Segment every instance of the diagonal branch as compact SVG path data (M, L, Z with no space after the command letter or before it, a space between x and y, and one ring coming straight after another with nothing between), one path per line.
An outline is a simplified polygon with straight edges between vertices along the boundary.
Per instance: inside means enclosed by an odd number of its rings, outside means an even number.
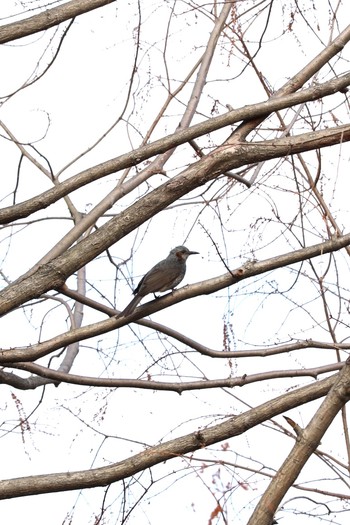
M64 4L51 9L45 9L44 11L37 15L0 27L0 44L15 40L39 32L57 25L65 21L90 11L109 4L116 0L72 0Z
M350 233L340 238L290 252L264 261L249 263L242 267L212 279L184 287L139 307L128 317L119 319L115 317L73 330L67 332L44 342L29 347L15 348L9 350L3 349L0 353L0 363L10 363L35 360L48 354L55 350L78 341L106 333L145 316L192 297L213 293L232 285L242 280L279 268L321 255L339 250L350 244ZM0 312L5 313L4 306L9 303L10 299L5 299L4 295L11 295L12 304L18 300L17 294L24 295L37 280L41 282L48 277L49 286L53 284L53 274L48 272L54 263L50 263L39 269L37 273L25 280L23 288L20 283L11 288L10 286L0 294L0 299L2 296L3 303L0 307Z
M348 362L344 366L327 396L307 427L302 431L291 452L274 477L266 491L259 502L247 525L270 525L271 522L280 502L288 490L295 481L309 458L317 448L322 437L338 413L349 399L350 395L350 363Z
M324 396L337 380L338 374L336 375L286 394L280 396L246 412L217 425L191 433L150 448L135 455L123 461L104 467L82 471L41 475L4 480L0 482L0 499L6 499L31 495L81 489L107 485L134 475L155 465L233 437L241 434L265 421L291 409Z
M187 129L181 130L139 148L126 153L83 171L62 182L55 187L40 194L35 197L16 205L0 209L0 223L5 224L26 217L40 209L44 209L69 193L90 183L121 170L138 164L156 155L194 139L246 119L251 119L261 116L266 116L274 111L293 106L304 102L313 101L340 91L350 85L350 73L325 83L292 94L286 95L256 104L248 105L192 126ZM137 176L121 186L121 194L127 194L139 185L140 181ZM85 224L85 230L92 224ZM77 232L78 238L82 232Z

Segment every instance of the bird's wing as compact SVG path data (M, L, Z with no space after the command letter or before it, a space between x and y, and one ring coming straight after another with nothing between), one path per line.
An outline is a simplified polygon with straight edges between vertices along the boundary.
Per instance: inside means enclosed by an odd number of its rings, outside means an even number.
M165 268L157 265L147 273L139 284L137 293L144 295L149 293L153 293L159 291L165 291L172 288L172 284L179 275L179 267L171 267L170 265Z

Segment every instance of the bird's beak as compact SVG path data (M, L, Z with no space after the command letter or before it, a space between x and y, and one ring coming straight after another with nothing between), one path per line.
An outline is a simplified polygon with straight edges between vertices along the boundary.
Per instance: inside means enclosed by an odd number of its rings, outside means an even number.
M194 254L199 254L199 252L193 251L189 251L189 255Z

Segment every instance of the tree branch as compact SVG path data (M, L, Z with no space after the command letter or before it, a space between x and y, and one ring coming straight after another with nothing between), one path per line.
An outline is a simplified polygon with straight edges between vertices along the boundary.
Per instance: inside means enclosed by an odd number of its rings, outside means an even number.
M269 401L240 415L232 417L223 423L176 438L160 445L154 446L123 461L104 467L66 473L58 473L18 478L0 481L0 499L7 499L24 496L81 489L107 485L134 475L155 465L233 437L239 435L273 417L286 411L324 396L337 380L338 374L315 384L303 387Z
M26 217L40 209L44 209L66 195L85 185L116 172L136 165L158 154L163 153L170 149L211 132L233 124L245 119L251 119L261 116L266 116L277 110L293 106L304 102L311 101L333 94L350 85L350 73L325 83L300 91L296 93L274 98L261 103L246 106L192 126L187 129L178 131L163 138L83 171L35 197L16 205L0 209L0 224L5 224ZM122 194L126 194L139 185L139 180L137 176L122 185L121 190ZM86 230L92 224L83 224ZM251 161L247 161L237 165L243 165ZM83 232L78 231L77 238Z
M272 519L281 501L290 487L294 483L306 462L317 448L321 439L337 414L349 399L350 393L349 385L350 383L350 365L348 361L340 373L324 401L313 417L308 426L302 431L289 455L272 480L268 488L263 495L251 517L247 525L270 525Z
M312 377L316 380L319 375L340 370L344 365L344 363L336 363L308 369L278 370L229 378L206 380L179 382L164 382L141 379L129 379L99 378L66 373L54 370L35 363L20 363L9 364L6 366L30 372L55 383L62 382L70 384L89 386L115 388L137 388L149 390L166 391L171 391L180 394L186 391L199 390L218 388L228 388L241 387L245 385L268 380L295 377ZM26 379L18 377L13 374L7 374L6 378L3 372L0 376L4 384L9 384L23 390L32 389L42 384L34 385L31 377ZM25 384L28 379L28 386Z
M109 4L116 0L72 0L64 4L51 9L46 9L39 14L23 20L0 27L0 44L15 40L39 32L57 25L65 21L90 11Z
M111 331L159 310L192 297L213 293L232 285L242 280L279 268L324 254L336 251L350 244L350 233L339 238L298 250L259 262L248 263L244 266L212 279L184 287L139 307L129 316L124 318L112 318L67 332L42 343L27 347L0 350L0 363L10 363L22 361L31 361L44 356L57 349L77 341L82 340ZM6 314L5 306L11 301L13 305L19 299L18 294L22 297L38 284L44 282L48 279L48 287L53 285L53 275L48 274L48 268L52 268L53 262L39 269L34 275L15 285L10 286L0 293L0 297L3 301L0 305L0 313ZM60 274L57 270L54 275Z

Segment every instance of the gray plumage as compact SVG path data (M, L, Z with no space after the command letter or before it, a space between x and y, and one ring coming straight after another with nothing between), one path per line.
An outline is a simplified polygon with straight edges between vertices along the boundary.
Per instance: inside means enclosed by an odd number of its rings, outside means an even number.
M172 291L183 279L186 272L186 259L192 254L198 254L198 252L188 250L185 246L177 246L171 250L167 258L157 263L152 269L147 272L133 292L135 296L122 312L119 315L119 317L124 317L131 314L142 299L145 296L150 293L163 292L171 289Z

